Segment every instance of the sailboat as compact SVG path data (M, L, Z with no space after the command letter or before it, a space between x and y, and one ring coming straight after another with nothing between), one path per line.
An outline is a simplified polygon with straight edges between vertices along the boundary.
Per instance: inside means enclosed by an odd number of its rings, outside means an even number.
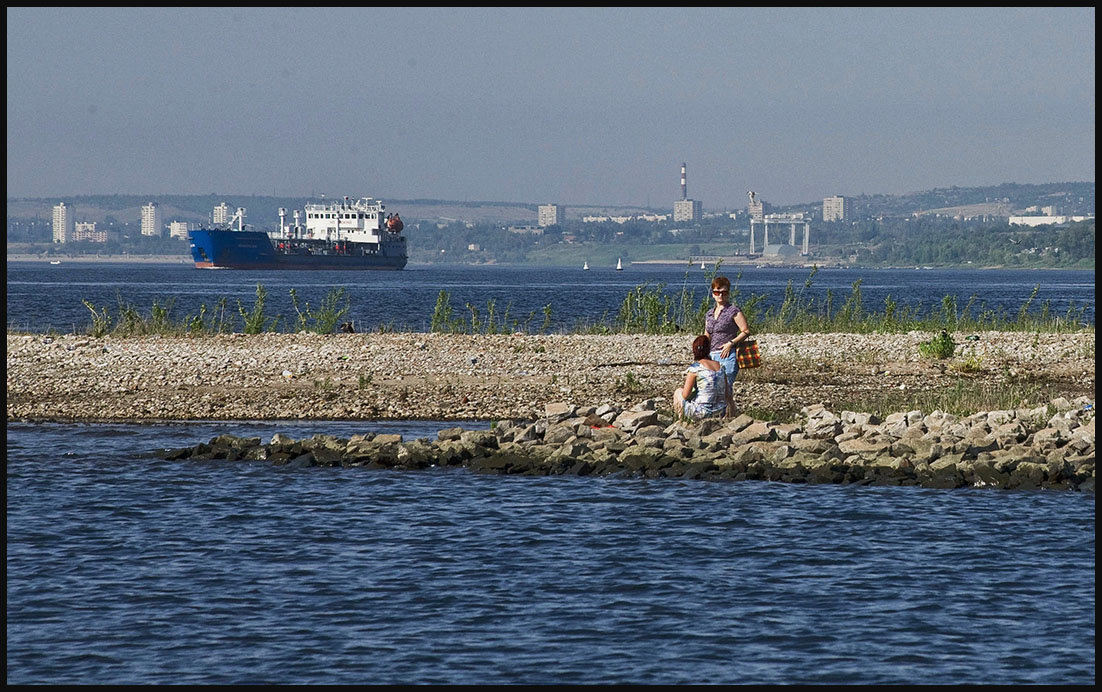
M589 270L588 262L586 261L584 261L583 266L583 270Z
M701 270L705 270L706 269L705 264L702 260L702 262L700 268Z
M618 271L623 269L621 260L622 259L618 258L616 269Z

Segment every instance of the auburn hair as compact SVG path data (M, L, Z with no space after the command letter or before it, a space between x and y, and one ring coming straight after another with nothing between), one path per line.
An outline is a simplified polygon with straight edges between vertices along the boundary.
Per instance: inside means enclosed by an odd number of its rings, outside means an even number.
M713 279L711 286L711 290L722 289L729 291L730 287L730 281L726 277L722 276L718 276Z
M710 338L706 335L700 335L695 338L692 344L693 355L696 360L699 360L709 358L710 354Z

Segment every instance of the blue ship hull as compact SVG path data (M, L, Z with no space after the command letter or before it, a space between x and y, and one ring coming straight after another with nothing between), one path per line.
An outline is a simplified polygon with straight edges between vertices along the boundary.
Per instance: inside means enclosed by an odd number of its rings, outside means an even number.
M306 270L402 270L407 262L404 242L376 244L360 243L337 244L319 240L305 240L286 243L284 247L277 248L266 233L254 231L242 231L203 229L189 232L190 249L197 268L271 270L275 269Z

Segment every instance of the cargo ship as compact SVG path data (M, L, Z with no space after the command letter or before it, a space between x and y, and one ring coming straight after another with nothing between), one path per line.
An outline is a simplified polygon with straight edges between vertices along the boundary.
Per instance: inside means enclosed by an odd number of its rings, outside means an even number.
M293 224L286 224L286 209L279 208L279 230L272 232L248 230L245 221L245 209L240 207L225 226L188 231L190 249L196 267L204 269L243 269L260 270L283 269L306 270L402 270L407 262L406 238L401 235L404 225L398 214L386 214L384 203L370 198L355 200L345 197L343 201L304 205L305 225L298 209L293 212Z

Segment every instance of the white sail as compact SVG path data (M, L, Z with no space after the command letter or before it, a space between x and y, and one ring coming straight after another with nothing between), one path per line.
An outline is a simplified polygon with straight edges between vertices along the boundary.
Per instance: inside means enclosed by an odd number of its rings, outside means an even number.
M618 270L622 270L623 269L621 260L622 259L618 258L616 269Z

